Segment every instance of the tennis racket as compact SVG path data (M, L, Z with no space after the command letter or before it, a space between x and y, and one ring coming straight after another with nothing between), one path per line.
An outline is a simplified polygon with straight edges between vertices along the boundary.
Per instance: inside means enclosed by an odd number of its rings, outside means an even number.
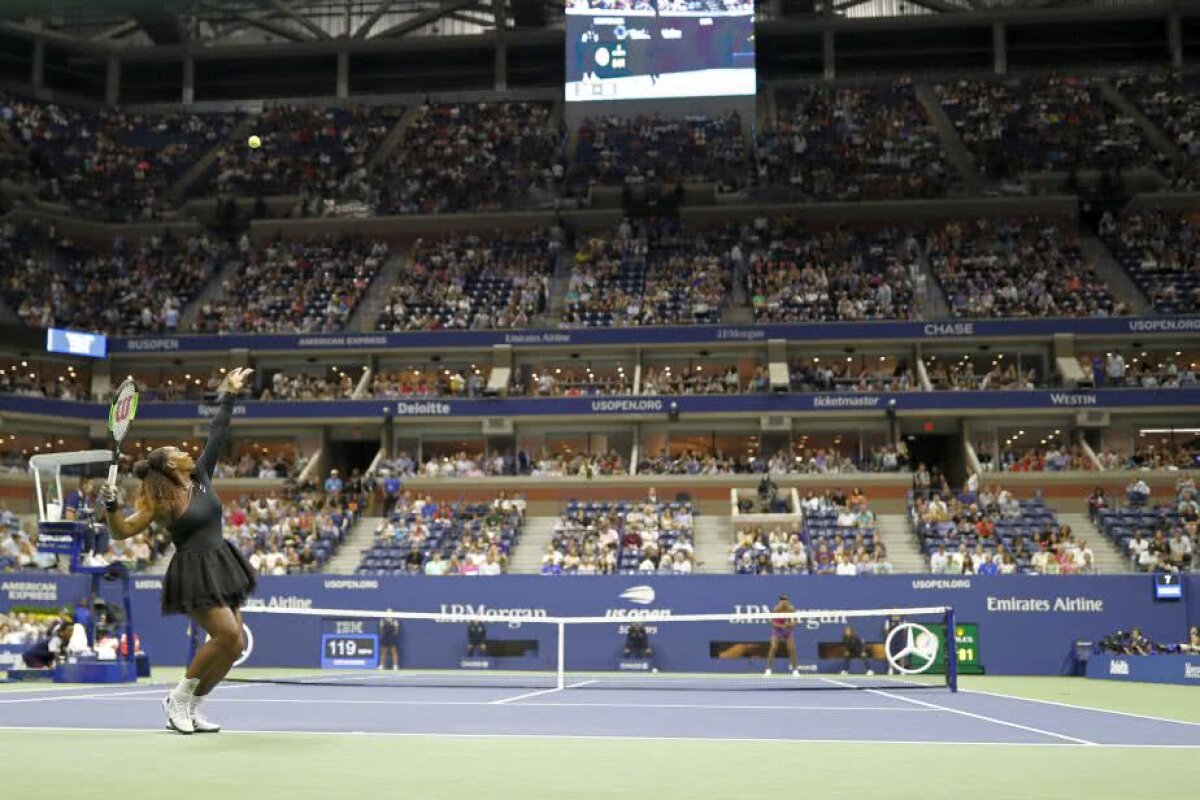
M138 394L136 386L132 378L127 378L120 385L110 408L108 427L113 440L113 459L109 470L107 486L111 489L115 489L121 445L136 414L138 403Z

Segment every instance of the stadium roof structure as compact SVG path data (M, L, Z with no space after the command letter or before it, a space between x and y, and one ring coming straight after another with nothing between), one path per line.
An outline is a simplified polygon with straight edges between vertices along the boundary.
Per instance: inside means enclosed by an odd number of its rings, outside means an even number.
M565 0L16 0L0 5L0 27L80 43L117 45L121 48L186 45L203 47L340 40L386 40L406 37L484 34L506 28L561 28ZM1179 8L1194 5L1190 0L758 0L760 19L770 20L814 18L856 20L904 17L965 16L1029 11Z

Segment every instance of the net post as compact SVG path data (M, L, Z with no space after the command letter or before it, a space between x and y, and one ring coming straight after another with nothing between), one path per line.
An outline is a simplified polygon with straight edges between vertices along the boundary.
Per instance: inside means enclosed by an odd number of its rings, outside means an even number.
M561 621L557 623L557 657L556 680L556 688L562 691L565 687L565 623Z
M954 609L949 606L946 610L945 620L946 640L945 646L947 649L945 663L945 673L947 686L951 692L957 692L958 688L957 636Z

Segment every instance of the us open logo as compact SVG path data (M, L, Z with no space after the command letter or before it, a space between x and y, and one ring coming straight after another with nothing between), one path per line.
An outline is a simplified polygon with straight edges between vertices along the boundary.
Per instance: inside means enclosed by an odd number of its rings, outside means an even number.
M654 588L648 585L638 585L630 588L623 592L619 595L620 599L639 605L650 605L656 600L656 594Z

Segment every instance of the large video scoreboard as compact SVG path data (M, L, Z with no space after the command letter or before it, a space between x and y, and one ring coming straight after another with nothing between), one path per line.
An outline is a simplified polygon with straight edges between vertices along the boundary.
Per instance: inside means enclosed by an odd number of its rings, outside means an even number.
M754 95L756 90L754 11L752 0L566 0L566 102Z

